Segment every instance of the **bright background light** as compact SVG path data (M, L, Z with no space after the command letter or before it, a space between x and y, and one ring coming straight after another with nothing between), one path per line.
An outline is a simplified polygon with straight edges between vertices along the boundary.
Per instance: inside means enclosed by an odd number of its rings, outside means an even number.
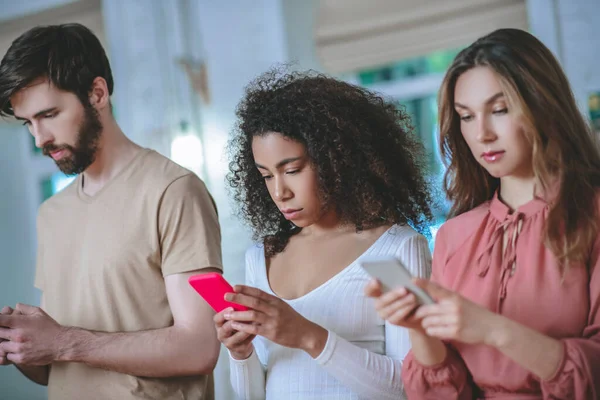
M184 135L179 135L174 138L171 144L171 159L175 162L200 176L202 171L203 163L202 148L202 144L199 138L193 134L182 134Z
M57 193L59 192L69 185L76 177L77 176L67 176L61 173L57 173L52 176L51 181L52 179L52 185L53 193Z

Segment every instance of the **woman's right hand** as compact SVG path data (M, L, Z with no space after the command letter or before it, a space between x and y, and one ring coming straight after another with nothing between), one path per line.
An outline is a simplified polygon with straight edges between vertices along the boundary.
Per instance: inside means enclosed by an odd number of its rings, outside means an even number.
M256 335L252 335L247 333L234 330L231 326L232 322L224 318L225 313L232 312L234 308L228 308L216 314L213 319L216 327L218 340L227 348L234 359L241 360L248 359L254 350L252 342Z
M416 296L408 291L403 287L396 288L382 295L381 285L378 280L374 279L365 286L365 295L375 299L375 307L380 317L385 320L394 325L400 326L424 333L424 331L421 325L421 320L414 317L414 313L419 306Z

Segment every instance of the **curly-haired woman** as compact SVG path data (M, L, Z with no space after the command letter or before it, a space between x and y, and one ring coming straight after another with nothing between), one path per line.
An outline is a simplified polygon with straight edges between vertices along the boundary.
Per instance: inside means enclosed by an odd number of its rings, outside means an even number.
M431 259L426 238L415 230L426 230L426 223L431 217L431 195L424 175L422 147L411 130L409 117L395 105L364 89L319 74L270 71L249 85L237 111L239 122L230 146L232 160L228 179L242 216L252 229L258 244L246 252L246 286L239 286L226 299L250 307L252 311L225 310L215 316L219 339L230 350L231 383L237 395L246 399L397 399L402 397L401 363L410 346L407 331L384 322L362 292L370 277L357 264L360 257L390 255L400 258L417 276L426 277L430 274Z

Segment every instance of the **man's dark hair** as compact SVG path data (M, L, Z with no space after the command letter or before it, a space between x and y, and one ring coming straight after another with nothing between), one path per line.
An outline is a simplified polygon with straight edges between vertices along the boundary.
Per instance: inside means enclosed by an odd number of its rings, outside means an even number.
M10 116L14 114L9 100L14 94L30 85L35 81L41 78L47 78L50 83L59 89L74 93L79 98L83 105L89 104L89 92L95 78L101 77L106 81L109 93L113 93L113 79L111 69L105 52L98 38L86 27L80 24L72 23L68 24L34 27L15 39L0 63L0 116Z

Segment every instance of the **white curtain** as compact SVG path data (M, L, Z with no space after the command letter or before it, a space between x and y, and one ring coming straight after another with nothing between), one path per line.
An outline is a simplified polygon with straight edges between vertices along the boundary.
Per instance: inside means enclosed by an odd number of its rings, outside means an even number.
M467 45L479 37L499 28L514 28L527 29L526 0L320 0L315 31L315 37L317 52L321 62L328 72L349 72L393 62L399 60L424 55L434 51L461 47Z

